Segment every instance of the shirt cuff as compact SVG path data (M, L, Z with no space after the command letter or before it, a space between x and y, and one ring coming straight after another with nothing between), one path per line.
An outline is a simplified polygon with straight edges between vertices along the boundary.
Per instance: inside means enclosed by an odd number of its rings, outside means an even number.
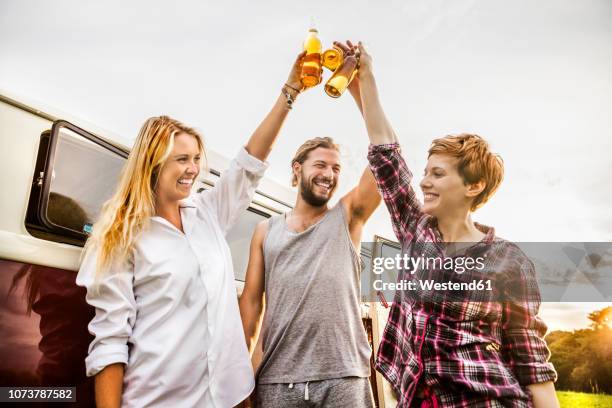
M238 165L246 170L247 172L252 173L257 176L263 176L270 163L262 161L255 157L251 155L247 152L246 148L241 147L236 157L236 161Z
M400 146L399 143L395 142L394 143L382 144L374 145L376 144L370 144L368 150L368 154L371 154L381 152L385 152L391 150L400 150Z
M549 362L545 362L543 363L537 363L515 366L515 375L520 384L525 386L538 383L542 383L550 381L555 383L558 377L553 365Z
M111 344L109 345L99 345L92 350L85 360L86 370L86 375L89 377L94 376L104 369L108 365L116 363L128 364L128 349L127 345L115 344Z

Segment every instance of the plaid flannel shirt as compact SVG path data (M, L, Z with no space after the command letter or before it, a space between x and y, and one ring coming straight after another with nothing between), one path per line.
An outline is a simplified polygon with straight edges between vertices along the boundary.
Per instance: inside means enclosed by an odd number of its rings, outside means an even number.
M543 338L548 328L537 315L540 303L540 296L532 263L516 245L495 237L494 229L476 224L485 234L484 240L469 247L464 253L473 256L486 254L486 267L483 273L494 280L503 293L503 298L459 299L448 293L440 291L427 295L427 301L420 301L397 292L389 314L388 321L378 350L376 367L393 386L397 394L399 407L409 407L419 385L433 392L441 407L532 407L532 402L526 385L556 380L556 372L548 360L550 353ZM399 144L370 145L368 159L382 196L391 215L394 231L401 245L402 253L412 256L445 257L444 246L434 218L422 212L420 203L411 185L412 175L400 153ZM412 275L400 270L399 279L425 279L441 271L421 270Z

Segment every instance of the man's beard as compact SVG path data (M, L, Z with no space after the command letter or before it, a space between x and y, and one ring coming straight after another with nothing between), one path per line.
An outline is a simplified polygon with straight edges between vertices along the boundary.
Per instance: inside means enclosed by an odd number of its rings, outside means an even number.
M311 186L309 186L306 179L302 176L300 180L300 194L303 200L309 204L314 207L320 207L326 205L331 198L335 189L335 185L331 187L330 194L325 198L315 195L313 191L314 185L314 179Z

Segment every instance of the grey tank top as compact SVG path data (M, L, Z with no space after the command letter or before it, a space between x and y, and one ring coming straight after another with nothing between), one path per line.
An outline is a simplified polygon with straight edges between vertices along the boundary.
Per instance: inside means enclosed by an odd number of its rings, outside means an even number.
M272 217L269 221L267 234L264 241L265 285L266 309L262 328L263 344L263 357L257 373L257 381L262 384L279 383L295 383L353 376L366 377L370 375L370 349L360 315L360 258L350 238L344 207L340 202L323 216L317 223L300 233L289 231L284 215Z

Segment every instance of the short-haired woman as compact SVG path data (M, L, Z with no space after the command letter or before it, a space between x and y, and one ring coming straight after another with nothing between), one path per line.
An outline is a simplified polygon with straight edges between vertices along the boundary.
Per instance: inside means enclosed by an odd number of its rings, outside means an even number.
M350 91L361 106L371 142L368 159L382 196L390 213L394 231L401 245L403 254L415 258L440 259L462 257L484 258L482 273L473 273L491 279L495 292L473 291L462 296L451 291L397 291L378 352L376 366L397 391L399 407L558 407L553 383L557 374L548 360L550 353L543 338L547 327L537 315L540 301L533 265L517 246L496 236L493 228L473 222L471 214L488 200L502 182L504 165L497 155L491 152L486 141L477 135L462 134L434 140L428 153L428 162L420 184L425 203L420 203L412 186L412 175L401 154L398 140L381 107L372 70L372 60L361 44L354 46L349 43L343 47L360 53L360 72L351 84ZM463 280L473 272L426 267L401 272L400 279Z

